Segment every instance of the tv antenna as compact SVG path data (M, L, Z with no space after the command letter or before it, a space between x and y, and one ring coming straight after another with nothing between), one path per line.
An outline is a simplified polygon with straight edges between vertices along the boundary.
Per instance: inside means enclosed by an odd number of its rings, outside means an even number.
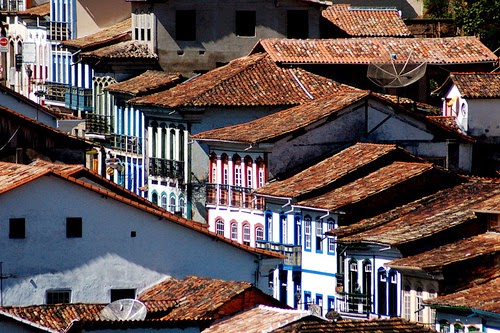
M370 63L368 67L367 76L373 83L383 88L398 88L407 86L417 81L425 75L427 63L425 62L412 62L411 60L412 50L405 61L399 60L397 54L390 54L390 61L382 63Z
M146 306L141 302L137 300L133 299L119 299L107 305L101 312L101 316L106 320L122 321L139 320L144 320L146 316L147 312Z

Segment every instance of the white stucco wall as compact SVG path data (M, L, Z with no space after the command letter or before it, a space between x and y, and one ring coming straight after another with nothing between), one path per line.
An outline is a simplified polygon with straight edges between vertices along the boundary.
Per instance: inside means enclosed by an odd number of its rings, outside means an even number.
M0 196L0 247L7 250L0 253L0 260L3 264L3 273L10 277L3 281L3 305L16 305L40 304L45 302L45 292L50 289L60 289L71 288L71 302L109 302L109 289L136 288L138 293L169 275L180 278L190 275L254 282L257 265L255 255L182 226L173 223L55 177L43 177ZM83 217L83 238L66 238L65 223L67 217ZM26 239L9 239L9 218L26 218ZM260 279L258 287L267 286L266 282ZM132 238L131 231L137 234Z
M489 139L496 138L497 143L500 136L500 99L467 99L468 107L467 105L468 115L468 134L474 137L481 138L485 137Z

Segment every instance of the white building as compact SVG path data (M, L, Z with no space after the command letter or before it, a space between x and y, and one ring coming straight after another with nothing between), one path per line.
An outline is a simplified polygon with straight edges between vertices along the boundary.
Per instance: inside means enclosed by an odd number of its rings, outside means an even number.
M125 190L81 167L77 169L54 166L27 166L3 163L1 168L2 180L0 184L0 220L5 222L0 225L0 245L4 250L1 257L3 277L1 295L2 305L18 305L69 302L109 302L112 293L127 293L132 296L167 276L181 277L193 275L251 282L264 291L268 281L260 277L278 262L274 253L251 248L225 239L209 231L199 223L176 216ZM36 199L26 201L27 196ZM120 189L118 194L112 188Z

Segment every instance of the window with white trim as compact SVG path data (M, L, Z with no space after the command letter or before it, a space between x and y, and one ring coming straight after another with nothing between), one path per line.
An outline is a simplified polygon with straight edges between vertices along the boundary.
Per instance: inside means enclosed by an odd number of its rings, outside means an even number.
M231 225L231 239L237 241L238 239L238 227L236 222L232 222Z
M161 207L165 209L167 209L167 198L166 194L162 194L161 199Z
M283 215L280 215L281 229L281 243L284 244L288 244L288 230L287 217L285 214L281 214Z
M220 235L224 236L224 221L222 219L218 219L216 222L216 232L219 236Z
M415 310L417 315L416 321L420 322L421 324L423 321L423 289L420 287L418 287L416 291L416 306Z
M246 223L243 226L243 243L246 245L250 246L250 241L251 237L250 232L250 224Z
M237 186L242 186L242 173L241 158L237 155L236 154L233 158L233 162L234 168L233 166L234 172L234 185Z
M169 209L167 209L171 212L175 212L176 210L176 199L174 195L171 195L170 198Z
M322 249L323 229L323 224L322 219L318 218L317 218L315 222L316 222L316 251L321 253Z
M304 231L305 243L304 245L306 250L310 250L311 248L311 218L307 216L304 220Z
M404 319L411 320L411 289L409 285L406 285L403 292L403 317Z
M255 230L256 239L257 241L261 241L264 240L264 230L262 226L257 226Z

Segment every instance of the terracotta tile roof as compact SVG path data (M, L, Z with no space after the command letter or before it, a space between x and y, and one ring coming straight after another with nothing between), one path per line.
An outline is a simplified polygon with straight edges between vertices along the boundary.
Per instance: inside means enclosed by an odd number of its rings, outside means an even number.
M20 16L42 17L43 17L51 15L50 14L50 2L48 3L42 4L28 9L26 10L17 12L17 15Z
M75 39L62 41L60 44L69 47L77 48L82 49L86 49L97 46L102 45L108 44L112 42L118 42L131 39L132 18L128 18L114 25L104 29L96 33L83 37Z
M336 113L368 96L368 91L357 90L359 91L346 91L335 93L329 96L314 100L304 104L297 106L265 116L249 122L203 132L193 135L193 139L200 140L223 140L246 143L257 143L276 140L314 123L326 119ZM282 125L287 123L287 127Z
M352 37L408 37L412 34L400 16L399 11L395 8L359 7L354 7L348 4L335 4L322 11L322 17L323 17Z
M61 172L55 168L50 168L39 166L30 166L0 162L0 195L48 174L54 175L100 194L107 198L112 198L118 201L136 208L162 218L168 223L175 223L200 233L251 253L264 255L268 257L279 258L283 258L283 256L272 251L263 250L244 245L208 230L208 226L206 224L187 219L176 215L158 206L154 206L148 203L141 202L145 199L129 191L127 196L117 194L119 192L82 179L78 179L65 172Z
M405 268L424 270L430 272L443 269L443 267L456 262L469 260L475 258L495 253L500 253L500 234L496 233L487 233L461 240L458 242L438 247L420 254L394 260L386 264L387 266L398 269Z
M400 318L392 318L388 319L356 320L345 319L347 320L339 320L335 322L299 322L293 323L271 331L269 333L288 333L292 332L297 333L321 333L319 332L338 333L352 332L363 333L393 333L397 332L414 333L435 333L436 331L422 324L413 322Z
M167 89L181 82L182 81L182 77L180 73L169 73L161 71L149 70L139 75L124 81L112 84L104 88L104 90L119 93L125 93L136 96L144 95L159 90Z
M141 42L135 41L126 41L107 46L90 51L80 53L82 58L99 58L122 59L158 59L157 55L150 50L147 44Z
M254 192L257 194L269 195L279 197L296 197L310 192L317 189L330 185L345 176L389 155L395 155L396 150L401 155L410 154L395 145L389 144L357 143L349 147L305 170L289 178L282 181L278 181L268 184Z
M395 162L346 185L310 199L297 202L297 206L313 207L322 209L333 210L340 209L344 206L359 202L369 197L380 193L392 187L419 176L434 169L432 164L423 163Z
M494 179L471 178L467 182L420 199L369 219L365 219L349 226L344 226L330 232L336 234L340 242L351 243L363 242L384 244L396 246L431 236L450 228L460 225L476 217L473 210L486 200L500 195L500 180Z
M461 64L476 63L497 63L499 58L475 37L424 38L405 38L379 37L374 38L323 39L309 39L305 40L289 39L266 39L259 41L252 52L259 52L263 50L271 56L272 60L278 63L315 64L365 64L391 61L391 54L396 54L398 61L405 62L410 54L413 62L426 62L431 65Z
M455 84L460 92L462 97L471 99L482 98L493 98L497 99L500 98L500 72L496 72L494 73L451 73L450 76L451 81Z
M425 300L424 302L434 308L454 308L471 309L500 314L500 276L488 282L454 293L443 296L439 296L436 298Z
M80 320L85 319L92 320L96 320L100 319L100 314L105 305L106 304L75 304L37 305L22 307L4 307L0 308L0 313L6 313L27 321L33 324L42 326L58 332L64 332L71 324L73 320Z
M239 333L243 332L250 333L258 333L269 332L272 328L276 328L282 326L286 323L289 323L311 315L309 311L285 309L276 308L267 306L260 305L256 307L227 318L221 320L214 323L208 328L203 331L203 333Z
M184 279L180 279L170 278L146 291L139 295L138 299L146 302L160 300L175 300L179 303L169 313L162 317L163 320L167 319L171 320L188 319L216 319L219 315L221 307L234 298L248 291L253 290L262 294L265 294L251 285L250 283L198 277L194 276L188 276Z
M266 53L258 53L252 55L236 59L224 66L217 68L166 91L130 100L134 104L164 107L197 106L207 106L211 105L224 106L241 106L296 105L340 91L356 89L298 68L285 68L277 66Z

